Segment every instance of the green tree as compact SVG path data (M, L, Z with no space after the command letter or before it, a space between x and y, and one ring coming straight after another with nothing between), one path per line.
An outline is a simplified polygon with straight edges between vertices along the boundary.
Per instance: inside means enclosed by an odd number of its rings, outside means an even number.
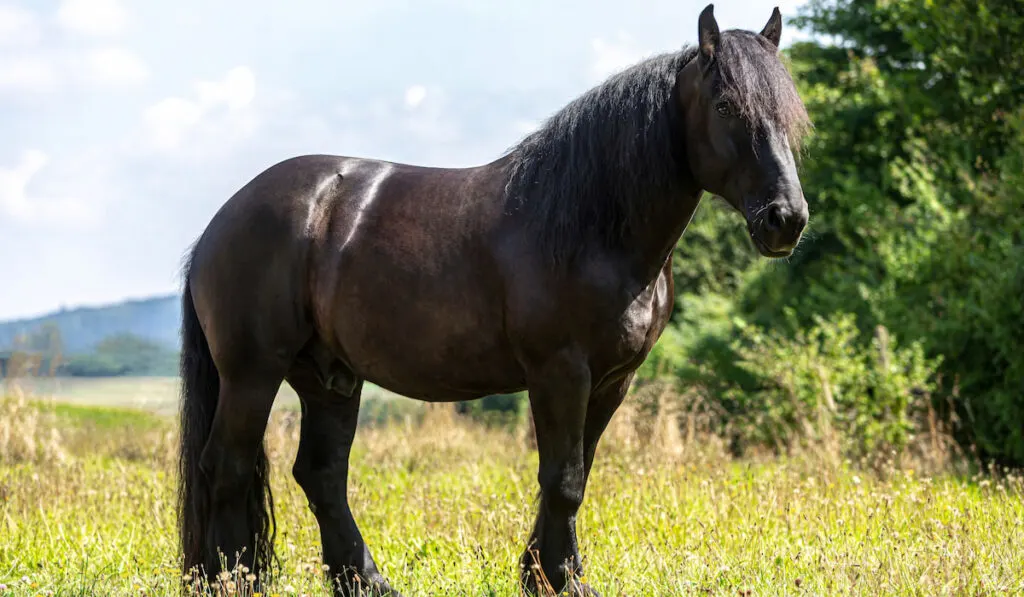
M750 370L760 379L741 378L735 364L749 347L735 343L748 324L799 340L823 321L837 321L852 313L864 351L875 327L884 326L902 341L918 343L939 363L935 404L952 404L963 442L978 446L982 455L1024 465L1024 341L1022 230L1024 219L1024 44L1008 42L1024 38L1024 5L1018 1L966 1L812 0L792 23L820 36L821 40L795 44L786 53L815 126L800 163L801 178L811 207L811 226L796 254L783 265L735 257L735 238L706 235L693 240L713 244L699 255L687 254L684 239L677 254L700 275L689 283L704 292L697 301L721 300L734 290L738 298L719 308L710 328L682 313L676 317L681 329L695 329L704 337L684 343L689 353L678 374L711 388L726 407L740 410L752 402L735 398L766 387L763 368ZM680 287L680 303L695 303ZM731 270L728 276L708 274Z

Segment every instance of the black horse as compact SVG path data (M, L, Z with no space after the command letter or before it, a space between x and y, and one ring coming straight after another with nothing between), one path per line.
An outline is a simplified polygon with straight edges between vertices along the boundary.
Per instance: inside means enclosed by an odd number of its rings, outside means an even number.
M795 166L795 145L810 123L778 48L782 22L777 7L761 33L718 29L710 4L698 18L699 45L647 59L580 96L495 162L466 169L431 168L353 157L310 155L288 159L263 171L226 202L191 249L184 278L180 476L180 532L186 571L199 566L208 576L220 571L219 552L261 574L273 558L273 508L262 441L274 398L284 379L295 389L302 403L301 438L293 474L309 500L321 532L324 561L341 595L356 582L371 593L397 595L381 575L358 529L346 499L348 464L364 380L425 402L467 401L491 394L528 390L539 455L540 510L520 566L526 591L536 591L540 571L555 589L585 595L575 524L600 436L628 390L632 377L664 329L673 305L671 254L705 191L721 196L745 216L752 242L765 257L788 256L800 239L809 215Z

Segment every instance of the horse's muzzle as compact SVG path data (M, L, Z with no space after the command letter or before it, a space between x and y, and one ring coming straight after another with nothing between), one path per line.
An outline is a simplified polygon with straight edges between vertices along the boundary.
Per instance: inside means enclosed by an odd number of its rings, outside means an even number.
M759 210L757 216L748 226L754 244L763 256L775 258L789 256L798 244L809 218L808 205L802 195L795 199L776 198Z

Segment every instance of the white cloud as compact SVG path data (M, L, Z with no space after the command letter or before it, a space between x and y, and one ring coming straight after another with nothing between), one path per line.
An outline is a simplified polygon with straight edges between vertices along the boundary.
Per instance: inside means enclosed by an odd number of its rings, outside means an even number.
M45 221L50 222L69 222L79 224L87 224L93 222L96 216L82 200L70 197L42 197L29 195L28 186L48 164L49 156L40 150L27 150L22 153L19 163L12 168L0 167L0 212L16 220L27 222Z
M204 110L202 106L197 102L179 98L167 98L148 108L144 114L144 118L148 127L153 145L158 148L165 149L172 149L179 145L189 128L193 127L202 119Z
M365 102L347 102L334 106L332 119L317 127L317 135L310 135L312 142L330 151L425 164L458 165L471 165L478 162L483 154L502 151L507 143L505 138L495 140L490 131L477 129L470 136L465 129L465 107L452 99L445 88L439 85L424 85L421 90L409 92L415 85L397 93L392 89ZM507 130L511 122L505 121L495 125ZM289 135L297 129L289 125ZM309 115L304 115L303 120L309 120ZM331 132L324 136L325 129ZM416 101L409 102L407 96Z
M150 73L145 64L139 56L132 52L123 48L113 47L92 50L87 53L81 63L81 76L90 81L99 83L116 85L142 82L148 78Z
M118 0L64 0L58 9L57 18L60 25L70 31L92 36L104 36L117 34L124 30L128 23L128 15Z
M34 13L16 6L6 5L0 5L0 45L32 45L39 41L40 31L38 21Z
M7 58L0 56L0 91L6 90L18 93L32 93L49 92L74 81L110 86L118 86L143 82L150 77L149 69L138 55L126 49L117 47L101 47L76 53L70 52L41 52L36 50Z
M429 139L438 143L447 143L452 142L458 137L458 125L450 113L448 99L444 89L437 86L427 87L420 85L415 85L407 89L405 96L405 108L414 110L397 119L405 130L420 138ZM391 111L390 102L376 108L384 113Z
M222 81L214 82L201 81L196 83L198 94L198 100L201 105L213 107L223 105L232 110L236 110L245 107L253 101L255 94L255 78L252 70L247 67L236 67L229 71Z
M630 35L620 32L612 41L604 38L595 38L591 40L592 59L590 63L589 74L593 80L600 81L638 62L648 55L648 51L638 47Z
M210 142L225 142L229 137L248 134L254 125L253 118L250 108L255 96L255 76L248 67L235 67L220 81L202 81L195 83L195 98L172 97L167 98L147 108L143 115L149 146L157 150L170 151L180 148L191 135L208 133Z
M413 85L408 88L405 93L405 103L407 107L413 109L419 106L427 96L427 89L421 85Z
M5 60L0 58L0 91L5 89L20 92L36 92L49 90L56 86L58 79L54 65L48 58L42 55L27 55Z

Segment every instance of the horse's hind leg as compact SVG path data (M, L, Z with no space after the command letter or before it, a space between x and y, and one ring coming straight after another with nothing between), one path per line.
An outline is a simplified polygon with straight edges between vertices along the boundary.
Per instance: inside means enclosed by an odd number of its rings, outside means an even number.
M360 533L349 506L347 492L349 457L357 425L362 381L347 370L339 370L340 364L335 365L334 375L324 375L322 368L309 359L301 359L286 378L299 397L302 405L301 439L293 470L294 477L306 495L320 528L324 562L328 567L328 574L337 595L384 595L399 597L380 573Z
M261 572L272 552L272 517L268 481L268 465L263 449L263 438L272 405L284 376L272 370L254 367L241 373L221 374L218 401L209 436L202 455L201 466L210 484L210 525L207 543L206 575L215 575L221 568L219 562L210 560L223 554L228 572L237 565Z

